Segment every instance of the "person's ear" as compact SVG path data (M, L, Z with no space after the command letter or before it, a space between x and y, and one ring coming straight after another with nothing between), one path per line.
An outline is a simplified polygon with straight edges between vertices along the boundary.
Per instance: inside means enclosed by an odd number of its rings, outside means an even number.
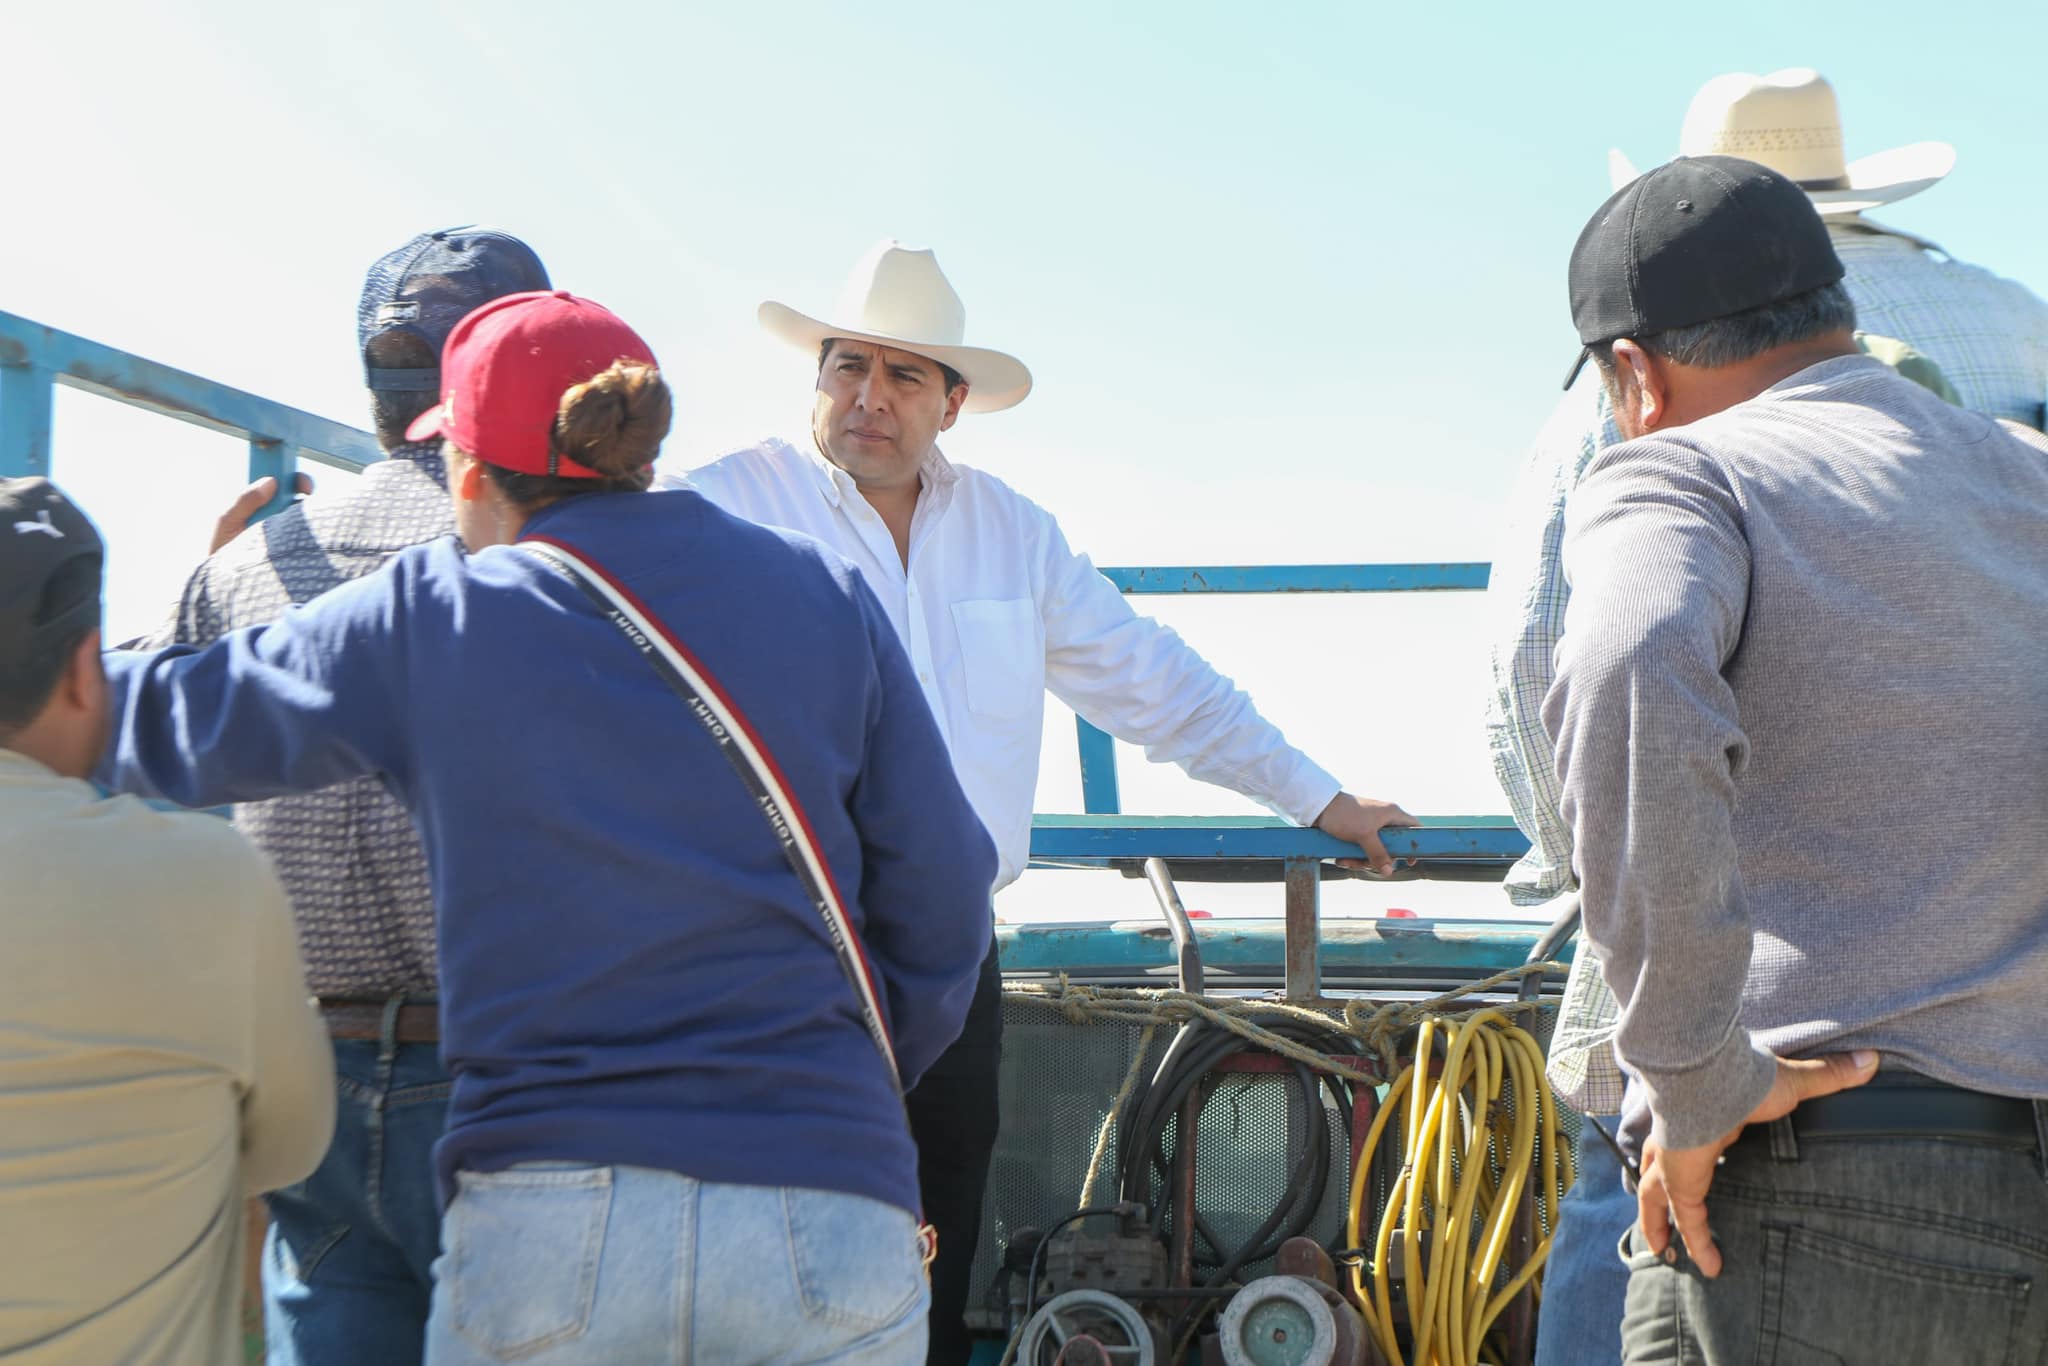
M484 496L482 462L463 455L451 473L451 484L460 500L475 502Z
M80 641L69 660L61 683L62 699L68 710L94 715L106 705L107 685L102 653L102 631L96 627Z
M1622 399L1632 407L1633 425L1642 432L1654 431L1668 419L1670 412L1670 393L1669 378L1662 360L1631 339L1623 338L1614 342L1612 349Z
M949 430L956 421L969 391L969 386L964 382L953 387L947 395L946 409L939 427L940 432Z

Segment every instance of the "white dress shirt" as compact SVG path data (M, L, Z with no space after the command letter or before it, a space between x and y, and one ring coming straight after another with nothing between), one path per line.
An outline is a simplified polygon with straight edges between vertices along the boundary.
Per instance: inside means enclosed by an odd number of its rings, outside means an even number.
M773 438L661 483L693 489L736 516L812 535L857 565L897 629L949 749L962 786L1000 852L998 890L1017 878L1027 863L1047 689L1091 723L1146 750L1149 760L1177 763L1193 777L1238 791L1298 824L1311 824L1340 789L1339 781L1293 747L1230 680L1220 675L1171 629L1137 613L1085 555L1073 552L1052 515L986 472L951 463L935 449L923 468L921 491L910 528L907 571L888 528L847 474L812 452Z

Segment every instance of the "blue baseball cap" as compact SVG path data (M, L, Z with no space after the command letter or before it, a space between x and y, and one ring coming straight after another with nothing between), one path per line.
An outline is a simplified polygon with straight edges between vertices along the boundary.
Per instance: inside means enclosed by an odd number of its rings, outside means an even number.
M415 336L426 343L438 360L447 337L461 319L478 307L505 295L551 289L551 280L537 255L526 243L500 230L471 225L422 234L379 259L368 271L359 305L358 341L369 389L439 391L440 368L381 369L370 364L368 349L372 339L394 331Z

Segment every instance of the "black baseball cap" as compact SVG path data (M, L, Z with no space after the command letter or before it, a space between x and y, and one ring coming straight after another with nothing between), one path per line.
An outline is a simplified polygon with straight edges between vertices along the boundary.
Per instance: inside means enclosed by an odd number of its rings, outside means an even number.
M359 304L358 341L369 389L439 391L440 368L385 369L372 366L367 353L371 339L393 331L420 337L438 359L449 332L472 310L505 295L551 289L550 278L536 253L521 240L493 227L465 226L419 235L378 260L368 272Z
M1842 279L1844 272L1824 224L1805 191L1787 177L1756 163L1728 156L1681 157L1647 172L1612 195L1583 228L1569 260L1571 314L1583 347L1564 380L1569 390L1595 343L1643 337L1724 317L1811 291Z
M49 479L35 477L0 480L0 656L18 658L32 648L99 622L104 544L90 520ZM57 602L45 601L49 585L61 570L81 559L93 561L89 583Z

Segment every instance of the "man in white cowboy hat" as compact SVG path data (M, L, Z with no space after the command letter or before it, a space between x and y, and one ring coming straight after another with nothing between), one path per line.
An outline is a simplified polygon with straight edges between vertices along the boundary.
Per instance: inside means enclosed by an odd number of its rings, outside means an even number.
M1864 216L1933 187L1949 174L1957 157L1951 145L1930 140L1847 161L1835 91L1826 79L1813 69L1795 68L1760 76L1736 72L1711 79L1695 96L1682 126L1679 155L1732 155L1766 165L1798 183L1821 214L1844 266L1863 330L1905 340L1940 366L1967 408L2042 429L2048 394L2048 304L2019 284L1957 260L1933 243ZM1618 150L1610 152L1610 174L1617 189L1636 177L1634 165Z
M1000 851L997 889L1018 877L1027 861L1046 690L1094 723L1201 778L1257 799L1285 817L1360 845L1382 873L1393 869L1377 831L1413 821L1397 805L1353 797L1266 721L1247 698L1166 627L1137 614L1086 557L1070 549L1054 516L989 474L948 460L936 443L962 413L996 412L1022 402L1033 384L1026 366L1005 353L964 344L965 310L931 252L883 241L856 264L838 310L826 321L770 301L759 308L762 327L818 360L809 440L767 441L691 472L682 482L739 516L812 534L858 564L901 635L965 790ZM1001 983L992 941L977 998L961 1039L910 1094L911 1124L919 1145L925 1214L940 1231L934 1274L930 1361L964 1362L971 1345L962 1321L988 1166L996 1135Z
M1816 71L1795 68L1762 76L1738 73L1713 78L1696 94L1681 129L1681 155L1732 155L1764 164L1798 183L1823 217L1855 309L1863 348L1964 407L2041 428L2048 394L2048 306L2022 286L1948 257L1932 244L1862 216L1938 184L1955 162L1952 147L1925 142L1847 162L1834 90ZM1562 815L1551 740L1540 717L1569 596L1560 558L1566 500L1595 456L1621 439L1599 383L1571 387L1536 440L1510 499L1509 524L1494 559L1489 598L1496 614L1486 729L1497 775L1532 849L1507 879L1509 896L1521 905L1539 905L1571 892L1573 841ZM1589 1125L1580 1144L1583 1177L1568 1202L1548 1263L1537 1366L1617 1361L1624 1270L1612 1250L1636 1213L1609 1149ZM1624 1079L1610 1046L1618 1009L1587 954L1569 979L1551 1047L1550 1078L1562 1097L1589 1115L1612 1117L1620 1108ZM1616 190L1637 177L1634 166L1617 150L1608 159Z

